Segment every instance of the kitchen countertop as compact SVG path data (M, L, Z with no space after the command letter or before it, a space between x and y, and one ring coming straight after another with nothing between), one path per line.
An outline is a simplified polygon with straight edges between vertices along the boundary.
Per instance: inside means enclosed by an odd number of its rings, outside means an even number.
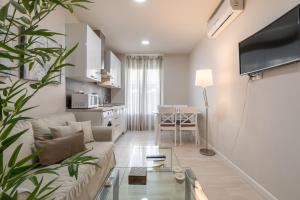
M109 111L117 109L120 109L125 107L125 105L118 105L114 106L101 106L96 108L86 109L79 109L67 108L66 111L69 112L102 112Z

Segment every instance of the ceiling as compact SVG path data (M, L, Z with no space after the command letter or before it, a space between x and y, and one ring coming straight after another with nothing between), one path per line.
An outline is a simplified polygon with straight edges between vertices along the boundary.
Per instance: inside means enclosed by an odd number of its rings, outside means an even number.
M113 50L120 53L152 53L175 54L184 54L189 53L202 37L206 37L206 27L207 21L221 0L147 0L146 3L138 4L131 0L92 0L95 2L89 5L89 10L77 9L75 14L81 22L87 23L96 29L100 29L106 36L106 45ZM147 46L141 45L141 41L146 39L150 40L151 44Z

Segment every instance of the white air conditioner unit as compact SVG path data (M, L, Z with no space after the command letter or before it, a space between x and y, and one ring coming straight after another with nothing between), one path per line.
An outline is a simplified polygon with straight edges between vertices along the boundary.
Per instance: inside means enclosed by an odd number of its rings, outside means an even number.
M208 37L210 38L214 38L220 33L242 13L244 9L244 0L223 0L219 5L217 9L215 10L208 23Z

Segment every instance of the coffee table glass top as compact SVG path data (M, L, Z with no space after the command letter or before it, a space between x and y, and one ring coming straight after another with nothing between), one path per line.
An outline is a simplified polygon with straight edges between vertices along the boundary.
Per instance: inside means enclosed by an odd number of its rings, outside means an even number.
M172 169L175 162L175 160L173 156L173 152L171 147L148 146L135 146L132 152L129 165L131 167L137 167L158 168L162 168L166 169L167 168ZM159 155L165 156L164 160L160 158L152 159L147 158L147 156L156 156Z
M119 177L119 185L113 185L113 187L104 187L104 190L99 195L97 200L114 200L118 199L123 200L145 200L156 199L158 200L163 199L167 200L168 199L179 200L184 199L184 184L179 184L174 181L173 173L167 172L161 172L149 171L147 174L147 185L128 185L128 176L131 168L115 168L112 174L115 177L117 177L117 172ZM115 187L120 187L114 191ZM112 177L111 179L112 183L113 181Z
M142 146L135 146L130 162L130 167L117 167L113 169L110 175L107 179L104 186L98 193L95 200L207 200L207 199L199 183L193 173L191 169L187 168L183 169L181 174L184 178L180 181L175 179L174 166L176 166L176 160L173 156L172 147ZM132 167L143 167L147 168L147 185L133 185L129 184L128 177ZM162 165L157 166L157 162L145 157L149 155L165 155L166 158Z

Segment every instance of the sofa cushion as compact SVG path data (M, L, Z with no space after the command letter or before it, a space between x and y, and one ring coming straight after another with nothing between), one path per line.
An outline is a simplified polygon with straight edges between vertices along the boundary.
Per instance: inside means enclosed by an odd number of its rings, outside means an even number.
M88 190L87 187L95 187L94 190L98 190L101 185L93 184L95 185L90 185L89 183L94 180L104 180L100 183L103 183L108 174L107 174L115 163L114 155L113 150L113 143L109 142L94 142L86 144L88 149L92 150L86 154L90 156L95 156L100 159L94 161L101 167L99 168L92 165L81 165L79 168L79 175L77 180L69 176L68 171L66 167L60 168L57 172L58 176L50 174L44 175L44 181L47 182L57 178L57 180L53 186L60 186L57 191L50 196L49 199L64 200L78 200L83 192ZM29 182L25 182L20 188L25 191L33 191L33 186ZM91 194L89 195L93 196L96 194ZM54 168L57 165L53 165Z
M54 139L55 138L58 138L63 137L70 136L77 132L82 131L83 135L84 133L80 124L73 124L71 125L65 126L61 126L49 127L52 135Z
M92 142L85 145L87 149L91 151L87 154L93 156L100 158L100 161L103 157L107 156L113 152L113 150L114 144L111 142Z
M82 129L83 130L85 143L94 142L95 140L93 136L92 128L91 123L91 121L86 121L82 122L68 122L69 125L80 125L80 126Z
M37 140L35 143L38 150L42 149L42 151L39 156L39 163L44 166L47 166L55 164L81 152L85 149L84 142L84 135L82 131L79 132L65 137L62 137L51 140L45 141L41 141Z
M62 114L58 114L50 116L51 117L42 118L34 120L31 121L34 133L34 138L38 140L46 140L53 139L53 137L49 128L50 127L58 126L62 126L67 125L67 122L70 121L76 121L76 119L73 113L64 113Z

